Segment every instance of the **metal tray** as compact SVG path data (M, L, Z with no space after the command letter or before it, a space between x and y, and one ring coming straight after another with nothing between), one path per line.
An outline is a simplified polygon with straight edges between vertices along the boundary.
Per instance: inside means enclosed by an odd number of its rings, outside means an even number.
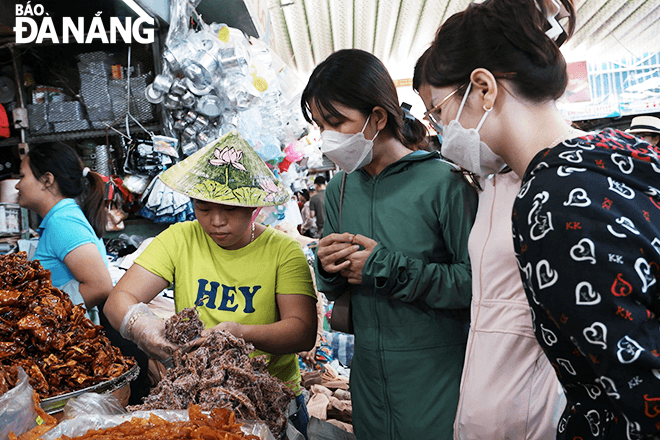
M102 394L111 393L124 386L127 385L139 375L139 367L137 363L134 367L120 376L105 382L100 383L83 389L68 393L59 395L41 400L40 405L41 407L46 413L51 414L61 411L68 401L69 399L74 398L86 392L92 392Z

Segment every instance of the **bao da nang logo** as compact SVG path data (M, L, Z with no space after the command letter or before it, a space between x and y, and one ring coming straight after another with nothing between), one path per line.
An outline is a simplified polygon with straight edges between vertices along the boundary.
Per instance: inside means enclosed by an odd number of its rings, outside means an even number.
M82 17L61 17L61 23L62 34L58 35L54 20L45 10L42 4L33 4L28 1L26 5L16 3L16 24L14 30L17 44L50 42L55 43L83 43L87 44L95 42L110 43L116 43L120 39L127 43L134 41L143 44L150 44L154 42L154 28L145 27L144 24L154 25L154 19L138 7L139 16L135 21L130 17L121 18L115 17L110 17L109 24L104 24L100 12L90 19Z

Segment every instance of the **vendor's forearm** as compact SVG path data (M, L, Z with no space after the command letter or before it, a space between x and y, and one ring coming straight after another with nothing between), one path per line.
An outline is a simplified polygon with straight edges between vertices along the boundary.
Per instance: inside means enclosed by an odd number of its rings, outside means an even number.
M283 354L307 351L313 348L316 340L316 327L307 325L301 320L297 318L288 318L271 324L257 325L241 325L242 337L248 342L252 343L257 349L274 354Z
M112 283L101 283L81 282L79 286L79 291L85 302L85 308L90 309L103 303L109 296L112 289Z
M110 324L117 330L119 330L123 319L130 306L141 302L128 292L118 290L114 290L110 295L104 306L103 311Z

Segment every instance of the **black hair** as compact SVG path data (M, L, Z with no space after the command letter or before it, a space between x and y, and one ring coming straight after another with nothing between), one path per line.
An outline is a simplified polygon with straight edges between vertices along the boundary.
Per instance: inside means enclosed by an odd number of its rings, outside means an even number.
M84 178L83 173L84 166L81 159L73 148L61 143L44 143L31 147L27 153L28 163L35 178L40 179L47 173L52 174L61 194L67 198L73 198L77 200L85 216L94 230L96 235L100 238L104 235L106 222L105 199L105 183L100 174L89 170Z
M302 112L307 122L312 123L311 110L312 105L325 117L344 117L336 108L334 104L339 104L358 110L366 117L379 105L387 112L387 123L385 128L405 146L412 148L426 141L426 129L420 121L404 117L403 109L399 106L396 88L392 79L382 62L372 54L358 49L345 49L333 53L314 69L301 97Z
M324 176L317 176L314 180L314 184L319 185L323 185L327 182Z
M563 94L568 82L566 63L556 43L545 35L542 25L546 14L545 2L511 0L487 0L482 3L472 3L463 11L452 15L439 29L432 44L416 63L413 80L413 88L418 91L423 84L439 87L468 83L471 72L478 68L485 68L498 77L506 77L523 97L533 102L540 102L559 99ZM561 0L570 13L568 35L572 33L575 21L575 13L571 0Z

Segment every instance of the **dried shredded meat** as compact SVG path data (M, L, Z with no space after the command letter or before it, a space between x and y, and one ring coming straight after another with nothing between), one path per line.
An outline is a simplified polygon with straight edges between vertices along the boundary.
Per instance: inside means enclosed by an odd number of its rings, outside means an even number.
M101 326L96 326L86 317L84 308L73 304L67 294L52 286L49 271L44 269L38 261L29 261L25 252L0 256L0 392L17 381L17 366L21 366L28 375L30 384L42 399L83 389L118 377L131 369L136 364L132 358L122 356L118 348L114 347L103 333Z
M250 357L250 353L254 350L253 345L224 331L213 331L195 351L185 354L179 351L174 354L174 368L169 369L166 375L144 400L142 405L131 406L128 410L153 410L157 409L176 410L187 409L191 404L198 405L204 411L209 411L215 408L224 408L232 410L240 417L246 420L259 420L265 422L276 438L280 438L286 429L288 404L293 397L292 391L280 380L270 375L267 366L266 356Z
M165 337L171 342L177 345L184 345L199 337L205 328L204 324L199 317L198 311L194 308L186 308L174 315L167 320L165 326Z

